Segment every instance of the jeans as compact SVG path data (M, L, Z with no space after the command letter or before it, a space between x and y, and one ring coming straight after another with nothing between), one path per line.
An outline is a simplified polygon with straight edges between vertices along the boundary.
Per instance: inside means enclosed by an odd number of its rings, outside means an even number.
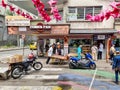
M98 51L98 59L102 59L102 51Z
M46 62L46 64L48 64L51 58L49 56Z
M118 83L119 77L119 71L117 70L115 70L115 82Z

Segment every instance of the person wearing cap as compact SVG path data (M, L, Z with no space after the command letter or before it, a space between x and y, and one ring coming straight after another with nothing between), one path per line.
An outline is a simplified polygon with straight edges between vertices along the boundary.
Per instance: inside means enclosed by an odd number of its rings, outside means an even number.
M51 45L50 46L50 47L48 51L48 57L46 63L47 64L48 64L50 60L53 53L54 44L53 44Z
M61 55L62 54L61 49L61 45L59 41L57 44L56 51L56 53L57 55Z
M115 71L115 83L118 84L119 84L119 80L118 82L119 78L119 76L118 78L120 71L120 52L118 51L116 51L116 54L113 59L112 69Z

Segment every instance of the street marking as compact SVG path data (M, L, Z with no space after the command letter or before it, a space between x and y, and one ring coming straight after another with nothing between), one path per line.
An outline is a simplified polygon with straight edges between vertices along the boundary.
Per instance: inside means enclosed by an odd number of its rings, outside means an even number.
M62 71L63 68L43 68L40 70L45 71Z
M94 82L97 70L97 67L96 69L93 76L89 89L90 90L91 90L93 83Z
M40 80L44 80L42 79L47 80L52 80L50 79L55 80L57 80L59 76L60 75L25 75L20 79L29 79Z
M53 90L51 89L55 86L0 86L0 90Z

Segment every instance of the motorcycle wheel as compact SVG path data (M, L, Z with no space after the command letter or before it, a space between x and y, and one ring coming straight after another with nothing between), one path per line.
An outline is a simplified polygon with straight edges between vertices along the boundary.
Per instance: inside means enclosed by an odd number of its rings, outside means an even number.
M21 77L23 69L22 71L22 67L18 66L17 66L13 68L11 72L11 77L15 79L19 78L20 77Z
M70 62L69 64L69 68L71 69L75 69L75 68Z
M42 69L43 66L41 62L36 62L33 64L33 68L36 70L38 70Z
M96 69L96 64L91 64L90 67L90 69L94 69L92 70Z

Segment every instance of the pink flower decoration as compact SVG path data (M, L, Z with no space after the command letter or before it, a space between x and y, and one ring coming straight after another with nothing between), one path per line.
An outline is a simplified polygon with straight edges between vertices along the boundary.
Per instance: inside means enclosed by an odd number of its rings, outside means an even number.
M87 14L86 17L87 20L91 20L92 16L91 14Z
M113 9L115 10L111 11L111 16L114 16L112 17L117 18L119 14L120 10L119 12L119 9L115 8Z
M118 8L119 5L120 7L120 2L113 2L109 5L113 8Z
M9 7L12 12L13 11L15 10L15 7L11 6L10 4Z
M24 12L21 13L21 14L24 18L26 16Z
M3 1L5 0L2 0L1 7L2 5L5 9L7 6L7 4Z
M43 19L47 21L47 22L51 20L49 15L45 12L44 8L44 4L39 0L32 0L33 3L38 11L39 15L42 16Z
M49 0L48 3L51 7L56 5L57 3L57 1L51 0Z
M21 12L21 10L19 9L15 12L19 15Z

